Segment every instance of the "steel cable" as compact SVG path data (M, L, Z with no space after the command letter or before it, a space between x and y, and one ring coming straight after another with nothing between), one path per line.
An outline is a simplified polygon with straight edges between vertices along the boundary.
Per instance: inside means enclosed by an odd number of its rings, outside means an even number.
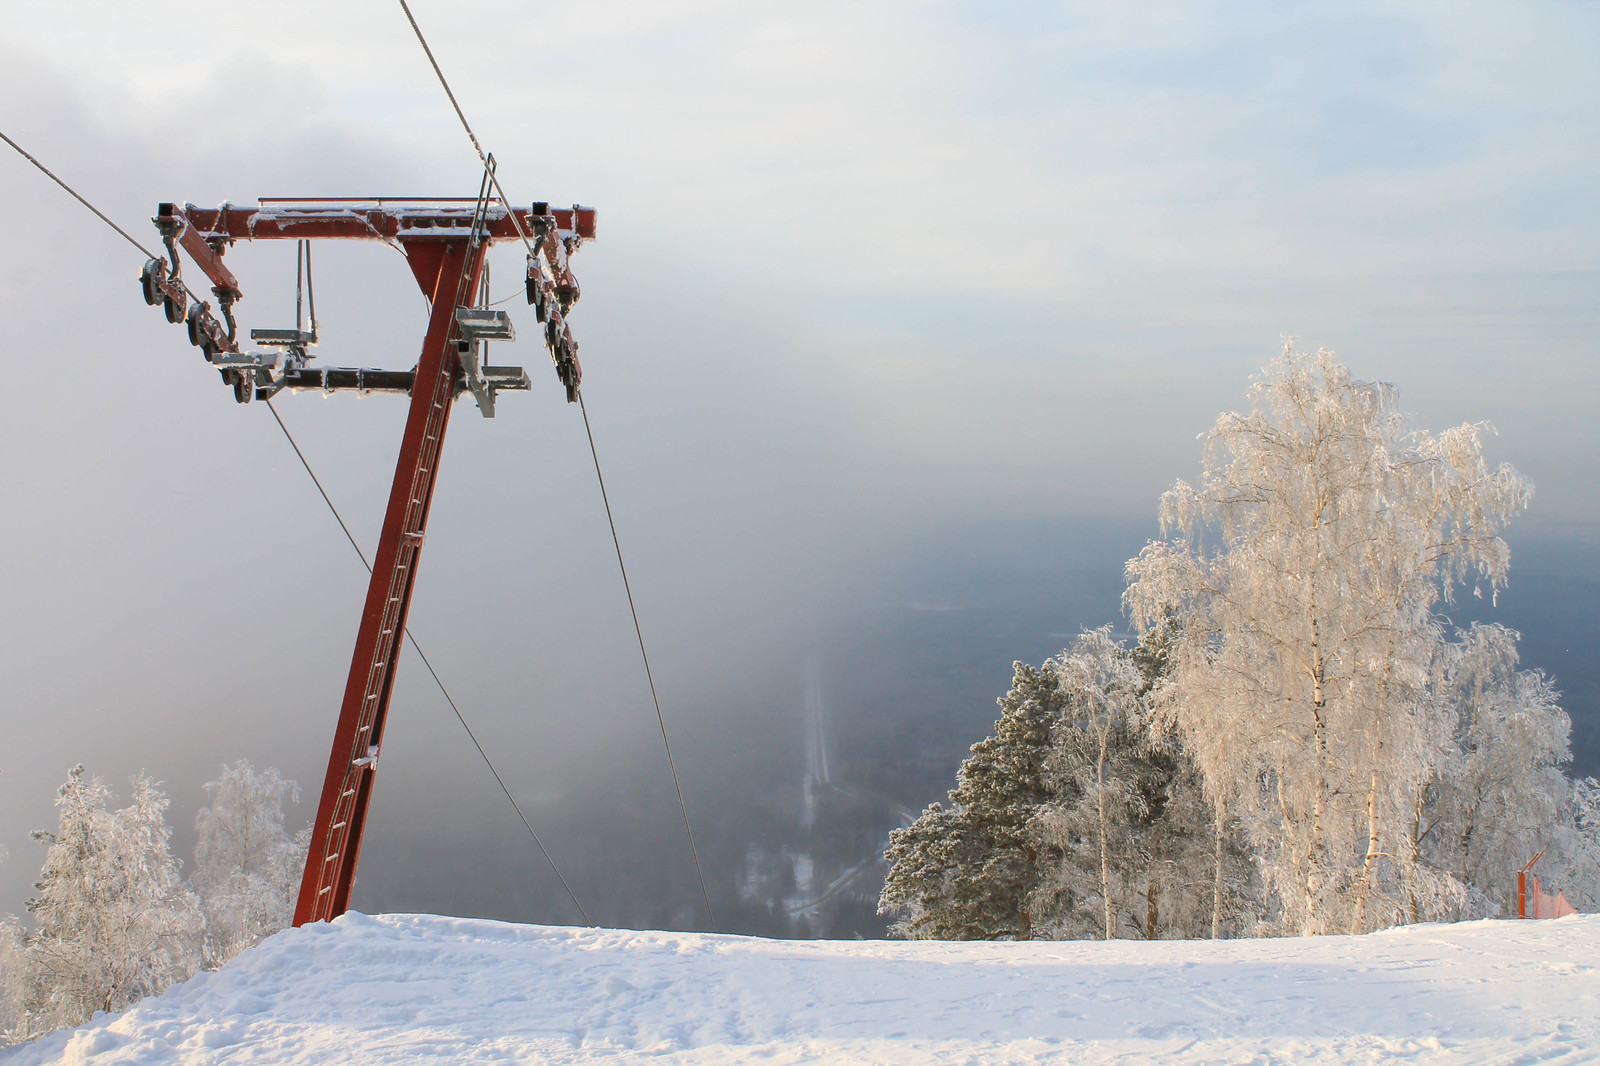
M0 137L25 159L33 165L145 255L147 259L158 258L127 232L56 175L35 157L24 149L2 131Z
M676 768L660 703L653 677L639 619L625 565L619 539L581 389L578 400L603 502L636 635L675 790L677 794L691 851L700 880L709 925L715 932L715 919Z

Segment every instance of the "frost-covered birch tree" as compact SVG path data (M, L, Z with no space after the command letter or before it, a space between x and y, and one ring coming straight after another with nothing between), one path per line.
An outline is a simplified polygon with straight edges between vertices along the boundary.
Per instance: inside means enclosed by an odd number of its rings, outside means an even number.
M1052 731L1048 784L1051 796L1034 818L1034 829L1046 854L1035 910L1048 922L1048 935L1062 938L1156 936L1162 893L1152 871L1153 854L1165 827L1156 828L1171 775L1155 761L1145 732L1144 677L1128 652L1104 627L1081 634L1069 649L1046 662L1043 671L1055 679L1063 710Z
M1222 415L1207 435L1200 485L1177 484L1160 502L1165 541L1153 542L1127 566L1126 610L1142 628L1179 617L1169 676L1155 691L1155 707L1195 758L1213 803L1234 813L1255 847L1282 929L1302 933L1361 931L1404 920L1419 871L1407 845L1418 795L1449 739L1451 722L1428 687L1442 633L1432 608L1464 579L1496 591L1506 576L1510 553L1498 532L1530 497L1532 485L1508 464L1491 469L1483 457L1481 423L1458 426L1437 435L1413 429L1400 411L1394 386L1355 380L1330 352L1302 353L1288 346L1254 384L1250 411Z
M1088 836L1091 840L1104 939L1114 939L1120 928L1112 885L1113 863L1120 867L1131 848L1132 828L1149 815L1149 806L1138 787L1140 746L1137 741L1143 727L1141 698L1142 677L1125 650L1104 627L1080 635L1069 650L1045 665L1054 676L1064 705L1052 753L1051 768L1078 802L1054 807L1054 836L1070 841Z
M1412 848L1427 866L1451 876L1470 896L1460 907L1452 900L1412 902L1410 920L1515 914L1515 871L1553 840L1568 785L1560 767L1569 757L1570 723L1552 683L1541 672L1518 670L1517 632L1493 624L1473 626L1445 649L1437 690L1453 721L1453 732L1434 775L1417 795Z
M1193 763L1168 735L1153 730L1145 697L1166 666L1163 632L1153 629L1132 652L1111 638L1109 626L1085 633L1044 668L1056 678L1064 709L1053 731L1049 781L1051 796L1033 820L1042 855L1040 884L1034 895L1042 934L1055 938L1184 938L1219 934L1225 926L1233 931L1250 870L1235 836L1224 835L1222 853L1214 865L1214 813L1203 795Z
M1600 910L1600 782L1591 776L1568 782L1558 820L1550 867L1556 872L1552 883L1563 890L1573 905L1585 912Z
M203 918L197 901L181 881L178 861L171 853L165 815L168 797L144 774L133 779L129 805L115 812L107 808L112 794L99 778L86 778L82 765L73 768L58 792L59 825L55 832L37 831L32 836L48 850L35 897L27 903L37 923L26 944L28 1026L33 1034L83 1022L97 1010L118 1011L144 995L154 994L192 975L199 965Z
M304 839L291 838L284 826L284 801L298 802L298 785L272 768L257 772L246 759L224 767L219 777L204 784L211 802L196 815L197 840L192 885L200 897L206 917L206 966L217 967L261 939L287 926L292 918L307 847Z

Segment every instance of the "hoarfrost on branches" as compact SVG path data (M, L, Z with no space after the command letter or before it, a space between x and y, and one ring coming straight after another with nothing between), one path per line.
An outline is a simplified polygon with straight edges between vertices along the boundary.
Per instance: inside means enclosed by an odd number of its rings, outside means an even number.
M1087 884L1072 885L1077 878L1056 878L1053 888L1070 902L1097 906L1104 940L1117 938L1126 912L1126 862L1138 825L1150 815L1152 806L1139 786L1142 675L1105 627L1081 635L1070 649L1046 664L1046 671L1054 676L1064 707L1055 734L1050 762L1057 793L1066 797L1047 804L1036 818L1041 835L1064 851L1066 860L1055 868L1060 874L1085 868L1093 872Z
M206 785L212 802L199 813L193 892L182 880L179 861L170 853L166 797L147 775L133 778L129 806L112 811L112 794L103 781L74 766L57 794L58 828L32 834L47 850L35 897L27 903L37 926L28 932L11 916L0 917L0 1046L84 1021L96 1011L117 1011L192 975L202 965L214 967L289 922L305 852L304 833L292 841L283 828L283 799L295 797L296 786L273 769L257 772L242 759Z
M1394 924L1514 913L1516 872L1541 853L1545 878L1581 906L1600 906L1600 782L1565 777L1571 725L1550 678L1518 667L1517 632L1487 623L1451 633L1439 609L1464 581L1494 596L1506 581L1511 553L1498 533L1529 500L1533 486L1506 463L1492 469L1483 457L1483 423L1433 434L1412 428L1400 411L1394 386L1358 381L1327 351L1306 354L1288 345L1253 386L1250 412L1221 415L1207 436L1199 486L1178 482L1160 501L1164 536L1128 563L1124 607L1144 636L1132 654L1097 629L1036 671L1020 665L994 736L974 747L950 800L895 836L882 908L903 918L896 931L909 936L1142 937L1369 931ZM1005 900L1009 925L942 920L980 899Z
M26 961L23 930L13 914L0 915L0 1049L25 1037ZM0 846L0 862L9 857L6 849Z
M1410 918L1504 916L1516 913L1514 872L1553 840L1567 783L1559 766L1569 758L1570 723L1552 683L1540 671L1518 671L1517 633L1499 625L1476 625L1442 650L1438 694L1451 721L1453 731L1436 764L1434 775L1416 795L1412 853L1436 870L1451 875L1469 895L1457 909L1412 906Z
M1559 816L1550 864L1559 880L1551 882L1562 885L1570 901L1581 910L1592 912L1600 908L1600 782L1591 776L1568 782Z
M1234 929L1252 878L1234 833L1217 833L1191 761L1151 730L1143 696L1165 660L1158 650L1144 645L1132 655L1103 628L1080 635L1072 647L1036 668L1016 662L1012 689L1000 702L1002 713L992 736L974 745L946 805L933 803L913 825L893 832L886 860L890 865L879 911L898 917L892 932L911 938L974 939L1185 937Z
M59 826L55 832L37 831L32 836L48 850L35 897L27 903L38 925L26 941L27 1027L34 1034L84 1021L96 1011L119 1011L142 996L156 993L194 973L199 965L204 920L197 900L181 882L178 860L171 854L165 816L168 800L151 779L141 774L133 779L129 806L114 811L107 808L112 794L99 778L86 778L82 765L73 768L58 793Z
M1216 935L1224 924L1212 914L1237 909L1230 892L1238 878L1235 847L1224 858L1226 888L1211 877L1214 812L1203 796L1191 760L1152 728L1145 696L1166 662L1160 636L1154 632L1131 654L1103 628L1083 633L1071 647L1045 664L1056 679L1065 707L1054 730L1049 765L1052 798L1037 813L1034 825L1047 860L1036 894L1043 935L1065 938L1091 937L1152 939Z
M291 839L284 826L283 801L298 802L298 786L271 767L257 773L247 760L239 760L205 785L211 803L199 811L196 821L198 835L192 884L202 902L206 918L206 964L217 967L261 939L287 926L292 917L307 848L306 833Z

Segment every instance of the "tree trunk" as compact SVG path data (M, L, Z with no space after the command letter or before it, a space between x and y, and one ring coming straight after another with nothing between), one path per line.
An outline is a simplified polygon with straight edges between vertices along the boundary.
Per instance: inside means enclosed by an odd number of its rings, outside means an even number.
M1097 767L1097 801L1099 825L1100 879L1104 915L1105 939L1109 942L1113 937L1112 907L1109 887L1109 862L1107 840L1107 818L1104 771L1109 737L1109 727L1100 735L1100 755Z
M1414 818L1410 836L1409 861L1407 884L1410 916L1413 924L1421 922L1420 911L1415 890L1415 869L1420 861L1421 820L1428 787L1425 783L1418 793L1414 807Z
M1367 904L1372 894L1374 871L1379 852L1378 833L1377 802L1379 779L1377 768L1372 768L1367 807L1368 841L1360 875L1361 887L1356 896L1356 906L1352 919L1350 933L1355 934L1367 932Z
M1470 884L1470 851L1475 828L1476 816L1476 805L1469 814L1466 825L1459 839L1459 844L1461 860L1460 869L1457 875L1462 884Z
M1311 623L1312 635L1312 666L1315 755L1315 780L1311 834L1308 849L1305 888L1305 911L1302 927L1302 935L1311 935L1320 932L1317 915L1317 903L1321 887L1320 869L1322 862L1322 830L1327 782L1326 696L1324 686L1325 663L1321 654L1318 622L1314 618Z
M1215 819L1213 901L1211 924L1211 939L1220 939L1222 911L1223 856L1224 829L1220 801L1214 805Z

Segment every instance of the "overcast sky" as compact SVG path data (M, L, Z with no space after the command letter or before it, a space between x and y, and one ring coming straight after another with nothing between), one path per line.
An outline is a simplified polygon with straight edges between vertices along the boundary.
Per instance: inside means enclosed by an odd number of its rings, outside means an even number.
M889 575L944 530L1003 515L1148 519L1163 488L1198 469L1198 436L1290 335L1338 351L1360 376L1392 380L1426 428L1485 418L1501 431L1491 446L1539 484L1529 522L1596 523L1600 395L1595 55L1600 9L1580 4L1004 4L494 3L415 0L412 6L512 198L597 205L600 237L575 259L585 388L671 716L781 688L842 606L900 593ZM206 768L243 755L318 787L366 578L262 406L239 408L192 348L135 294L139 255L22 161L0 155L6 253L0 268L0 357L4 357L0 669L0 911L19 908L38 863L25 830L51 822L51 788L80 759L119 786L140 767L167 781L188 820ZM155 203L295 195L473 195L478 163L395 3L0 3L0 126L144 241ZM456 411L411 621L530 797L649 749L652 728L581 428L514 301L525 339L495 361L528 363L536 392L504 398L493 422ZM426 312L399 255L366 243L316 249L326 364L410 366ZM364 545L375 541L404 411L396 399L305 396L278 405ZM458 784L470 754L413 665L402 670L377 818L422 817ZM286 326L292 313L292 249L239 244L228 257L244 288L242 326ZM513 293L522 257L507 246L495 258L496 296Z

